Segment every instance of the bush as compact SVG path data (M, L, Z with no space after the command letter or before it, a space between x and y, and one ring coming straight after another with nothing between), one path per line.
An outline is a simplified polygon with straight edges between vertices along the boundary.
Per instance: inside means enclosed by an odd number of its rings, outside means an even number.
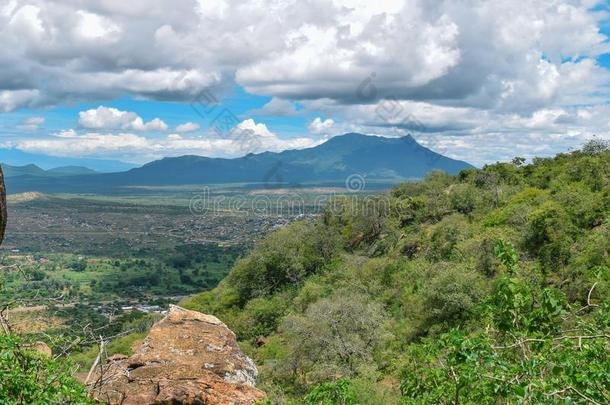
M370 364L373 351L389 336L382 326L385 318L383 308L379 304L372 302L368 297L349 291L338 291L332 297L319 300L308 307L307 311L301 315L293 315L286 317L280 328L292 352L291 362L297 365L301 375L306 375L307 381L319 381L339 375L352 376L356 374L359 367L364 364Z
M469 272L454 268L441 269L442 270L430 280L423 293L424 300L425 322L425 327L432 332L437 333L441 330L460 324L467 320L473 315L473 311L483 295L482 284L479 278L475 273Z
M26 345L18 337L9 335L0 335L0 403L7 404L22 404L26 405L35 404L43 405L48 404L65 404L69 403L84 404L93 404L97 403L87 397L84 387L72 377L66 364L50 359L39 353L31 350L25 349Z
M315 386L305 398L304 401L306 405L356 405L357 403L354 391L350 381L346 379L341 379L334 382L323 383Z
M265 238L251 254L238 262L227 278L228 285L235 289L239 296L239 303L242 307L247 301L253 298L266 296L288 287L295 287L301 285L307 277L319 271L336 254L339 247L339 237L323 225L303 221L295 223L272 234Z

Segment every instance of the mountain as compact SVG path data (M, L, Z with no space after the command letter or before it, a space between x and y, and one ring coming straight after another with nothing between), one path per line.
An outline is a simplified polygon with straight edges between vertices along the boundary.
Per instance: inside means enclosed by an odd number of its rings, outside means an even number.
M170 185L236 183L258 183L270 186L293 186L303 183L332 183L343 184L349 176L357 175L369 180L386 184L408 179L420 179L433 170L441 170L453 174L473 166L468 163L443 156L420 145L410 136L399 138L389 138L352 133L335 137L320 145L308 149L290 150L278 153L266 152L232 159L195 156L185 156L160 159L125 172L65 177L42 182L32 176L9 177L9 188L12 192L35 191L81 191L100 192L117 187L137 185Z
M80 166L61 166L59 167L53 168L46 171L48 174L61 175L86 175L99 173L92 169L86 167Z
M3 169L5 178L21 176L44 176L46 172L41 168L34 164L30 164L22 166L14 166L6 164L2 164Z
M54 169L45 170L34 164L30 164L22 166L14 166L6 164L2 164L5 176L8 178L12 177L25 176L43 177L56 176L54 177L68 176L83 175L96 174L97 172L89 168L78 166L67 166L52 168Z
M99 172L115 172L128 170L138 166L137 165L115 160L78 158L58 157L24 152L20 150L12 148L0 148L0 163L16 166L22 166L32 164L46 170L58 167L67 166L73 166L86 167Z
M351 133L336 137L316 147L299 150L290 150L278 153L268 152L250 155L235 159L208 158L196 156L185 156L155 161L121 175L132 184L184 184L240 182L251 182L291 184L303 182L336 181L344 181L350 175L357 174L367 178L385 181L394 181L423 178L430 170L439 169L453 174L472 166L465 162L451 159L434 152L417 143L410 135L400 138L389 138Z

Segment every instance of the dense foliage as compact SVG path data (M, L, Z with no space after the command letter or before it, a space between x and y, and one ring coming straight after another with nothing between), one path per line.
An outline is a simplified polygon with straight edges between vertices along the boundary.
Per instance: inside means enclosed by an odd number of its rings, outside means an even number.
M453 403L610 403L610 153L605 145L590 143L582 150L523 165L523 159L463 171L455 177L435 171L422 182L402 184L386 194L372 198L344 198L334 201L318 220L298 222L267 237L248 256L239 261L218 288L189 299L186 306L221 317L231 327L260 367L262 385L273 402L318 404Z
M65 363L53 360L32 349L19 338L14 336L0 334L0 403L5 404L43 405L50 404L93 404L97 402L88 399L84 387L71 376L71 370L67 368Z

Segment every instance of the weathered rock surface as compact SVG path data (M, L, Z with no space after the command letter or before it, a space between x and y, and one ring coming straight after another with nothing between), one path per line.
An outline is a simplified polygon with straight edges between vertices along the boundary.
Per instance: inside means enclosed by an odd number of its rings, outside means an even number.
M3 175L2 169L0 166L0 246L3 240L7 219L6 197L6 193Z
M251 404L265 396L263 392L255 388L257 370L252 360L243 354L238 347L234 333L223 323L215 317L184 309L177 306L171 306L168 315L153 326L148 337L130 358L113 357L105 366L103 378L91 392L94 398L112 404L137 405L152 404ZM99 381L99 374L95 379Z

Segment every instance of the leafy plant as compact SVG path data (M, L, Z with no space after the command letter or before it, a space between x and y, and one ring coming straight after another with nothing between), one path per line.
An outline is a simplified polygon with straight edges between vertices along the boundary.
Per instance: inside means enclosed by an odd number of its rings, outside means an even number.
M350 380L344 379L340 379L339 381L323 383L314 387L304 399L305 405L353 405L357 404L354 392L353 392Z
M50 404L93 404L97 403L87 397L84 387L72 377L69 369L64 363L48 358L32 349L28 348L19 337L11 335L0 335L0 403L5 404L43 405Z

